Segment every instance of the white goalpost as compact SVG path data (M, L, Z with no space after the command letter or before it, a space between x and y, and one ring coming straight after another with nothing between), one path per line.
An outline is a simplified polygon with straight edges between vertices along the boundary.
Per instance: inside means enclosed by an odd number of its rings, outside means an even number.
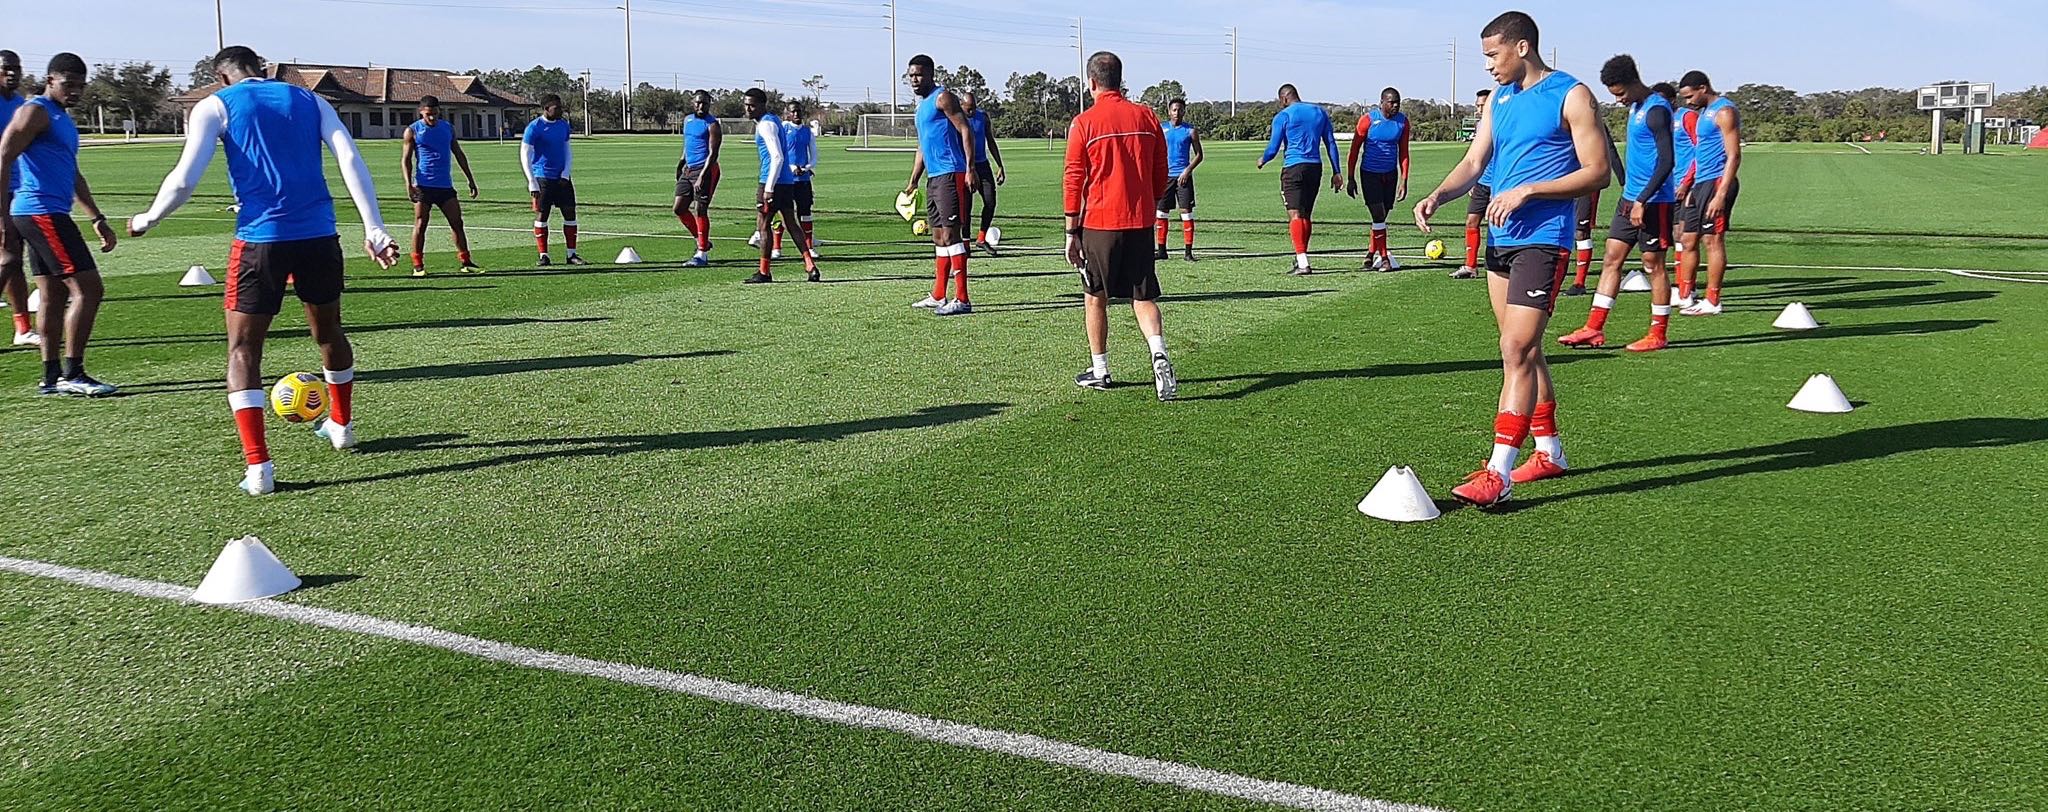
M899 113L895 114L863 114L859 118L855 145L847 148L851 151L891 152L913 152L916 148L916 132L913 114Z

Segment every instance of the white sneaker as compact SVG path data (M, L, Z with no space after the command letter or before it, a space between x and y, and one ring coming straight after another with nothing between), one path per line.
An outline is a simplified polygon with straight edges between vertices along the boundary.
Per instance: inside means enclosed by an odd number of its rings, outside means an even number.
M1722 314L1723 309L1721 305L1703 299L1681 311L1683 315L1692 316L1714 316Z
M245 477L237 486L244 492L253 496L262 496L275 492L274 467L270 461L258 464L248 466Z
M18 332L14 334L12 343L16 346L40 346L42 342L39 333L33 332Z
M1401 269L1401 265L1395 257L1389 253L1383 255L1385 265L1384 270L1389 271L1397 271Z
M1681 297L1674 291L1671 297L1671 302L1672 306L1680 310L1681 312L1696 305L1697 299L1690 297Z
M356 445L356 439L351 426L336 423L330 419L322 419L316 425L314 432L316 436L329 440L334 448L338 451L350 449Z
M814 260L822 259L815 247L814 247L809 250L809 257Z
M923 299L913 304L913 308L934 309L943 305L947 301L928 296Z
M762 236L761 232L755 231L748 240L748 246L758 248L761 242Z

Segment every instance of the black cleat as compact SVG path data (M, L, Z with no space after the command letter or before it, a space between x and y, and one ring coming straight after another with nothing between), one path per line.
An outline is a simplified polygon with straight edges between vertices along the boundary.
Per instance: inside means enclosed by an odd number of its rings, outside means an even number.
M1163 243L1156 245L1155 255L1155 259L1162 260L1170 258L1167 246Z
M771 275L758 272L743 281L744 284L759 284L770 283L774 281Z
M817 283L822 281L820 270L812 269L807 273L807 282Z
M996 248L988 243L984 240L975 242L975 248L990 257L998 257L1000 255Z
M1075 379L1075 384L1081 387L1099 390L1108 390L1111 385L1111 377L1107 374L1097 375L1091 368L1077 375Z
M1298 265L1290 265L1289 275L1300 276L1312 275L1313 271L1310 267Z
M565 265L578 266L590 265L590 263L579 255L575 254L570 254L565 261Z
M1191 246L1184 247L1183 258L1186 262L1196 262L1198 261Z
M535 267L548 267L553 265L551 258L545 254L541 254Z
M1587 290L1585 286L1581 284L1573 284L1566 292L1566 296L1582 296L1587 294Z

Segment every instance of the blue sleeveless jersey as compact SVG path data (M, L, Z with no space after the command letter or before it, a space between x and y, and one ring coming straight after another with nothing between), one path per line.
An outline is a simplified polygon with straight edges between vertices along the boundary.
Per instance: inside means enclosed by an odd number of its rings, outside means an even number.
M920 150L924 158L927 174L933 176L963 172L969 168L960 140L947 115L937 107L936 100L946 89L939 86L916 106L915 121Z
M1696 130L1697 138L1695 157L1697 168L1696 183L1720 179L1725 174L1728 158L1722 132L1714 117L1722 110L1735 110L1735 104L1725 97L1721 97L1700 111Z
M416 120L410 127L413 134L416 153L416 167L414 181L415 186L434 188L453 188L451 171L453 135L452 124L442 119L430 128L423 120Z
M335 214L323 168L320 102L311 92L280 80L250 79L224 88L215 94L226 110L226 124L221 140L232 188L241 207L237 215L237 239L249 243L272 243L337 235Z
M1674 131L1674 167L1673 172L1674 182L1682 181L1687 172L1692 169L1695 158L1695 141L1691 131L1696 125L1699 112L1686 108L1675 109ZM1688 119L1695 123L1688 127Z
M719 126L718 121L714 118L706 118L691 114L686 117L682 129L684 144L684 161L687 167L695 167L703 164L710 158L710 143L711 131Z
M1529 184L1557 180L1581 168L1563 113L1563 105L1570 91L1580 83L1573 76L1556 70L1532 87L1525 89L1518 84L1503 85L1491 96L1493 153L1491 164L1494 195ZM1570 247L1575 233L1575 200L1530 199L1508 216L1504 226L1491 226L1489 244L1503 248L1530 246Z
M11 122L13 116L18 109L25 101L21 96L10 93L0 97L0 128L4 128L7 122ZM20 176L18 172L9 173L9 189L18 189L20 184Z
M1403 113L1397 113L1391 118L1385 116L1381 109L1376 106L1369 109L1368 114L1372 122L1368 129L1361 162L1362 172L1383 173L1398 171L1401 138L1408 126L1408 117Z
M569 162L571 127L566 117L552 122L543 117L537 117L530 122L522 137L523 142L532 146L532 174L537 179L560 179Z
M792 168L790 173L796 183L807 184L811 182L813 176L809 174L796 175L792 169L797 166L816 166L816 145L815 136L810 127L802 124L784 124L782 128L784 135L785 159L788 166Z
M988 114L982 110L978 109L967 117L974 149L973 163L977 165L984 164L989 162L987 147L990 123Z
M1657 146L1655 136L1648 123L1650 111L1661 108L1668 113L1674 113L1672 105L1660 95L1651 93L1644 101L1629 108L1627 127L1626 182L1624 186L1624 200L1635 201L1640 199L1657 163ZM1656 190L1645 203L1667 203L1676 201L1676 181L1682 171L1676 163L1676 145L1680 137L1676 131L1678 122L1673 114L1674 168L1660 189Z
M771 165L770 149L767 141L763 139L757 129L755 140L759 161L758 181L765 185L782 185L795 183L795 177L791 168L789 145L781 119L770 112L762 116L757 124L770 124L777 140L777 145L784 158L782 171L771 180L769 173Z
M1167 148L1169 180L1175 179L1187 169L1192 160L1192 145L1194 141L1195 129L1184 123L1179 125L1166 124L1162 126Z
M12 175L20 179L10 210L11 215L36 215L67 214L72 210L76 176L79 135L73 120L59 103L37 95L24 103L42 107L48 113L48 127L33 140L17 160Z

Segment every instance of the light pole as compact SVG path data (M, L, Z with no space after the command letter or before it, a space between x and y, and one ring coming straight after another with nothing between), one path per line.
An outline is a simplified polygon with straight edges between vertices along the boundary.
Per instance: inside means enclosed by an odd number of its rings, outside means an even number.
M1237 29L1234 25L1229 30L1231 65L1231 99L1230 114L1233 119L1237 114L1238 84L1238 36Z
M625 102L622 107L622 124L625 129L630 131L632 127L630 100L632 95L633 81L632 34L631 0L623 0L623 8L625 20L625 62L626 84Z
M224 50L225 46L223 14L222 7L222 0L215 0L216 14L217 50Z
M889 0L889 17L891 77L890 81L891 95L890 122L894 123L894 116L899 110L898 94L903 83L901 76L902 64L898 61L897 46L897 0Z

